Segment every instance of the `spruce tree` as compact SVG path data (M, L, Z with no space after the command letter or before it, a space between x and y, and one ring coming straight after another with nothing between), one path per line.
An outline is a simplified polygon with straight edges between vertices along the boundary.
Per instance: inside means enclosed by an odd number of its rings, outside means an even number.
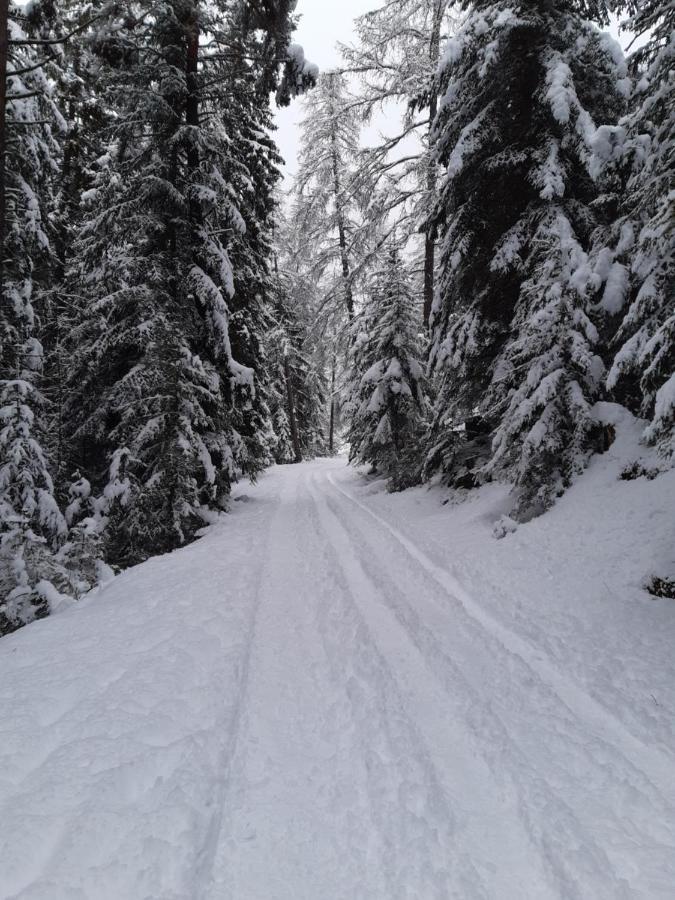
M597 124L610 121L623 106L627 85L625 66L619 46L582 17L587 14L604 15L603 5L574 2L479 2L472 6L458 35L448 43L443 60L439 110L435 127L437 150L445 171L434 221L442 236L440 283L432 315L431 365L440 380L428 462L429 471L444 470L451 480L465 466L471 479L505 476L518 486L520 516L544 509L584 464L596 441L591 408L599 393L603 372L596 346L597 333L589 314L597 286L588 257L593 229L598 225L597 188L591 177L591 149Z
M397 249L390 249L382 268L376 275L352 349L353 381L349 391L350 426L347 437L350 447L350 460L371 465L374 470L390 478L390 487L397 489L413 484L419 477L419 447L426 409L419 328L418 306Z
M82 298L80 323L74 328L67 414L73 467L91 482L94 492L112 498L106 540L113 559L126 563L190 540L201 524L201 507L223 508L232 482L244 469L254 473L269 457L268 438L260 436L266 411L256 407L256 330L248 333L246 317L260 300L254 294L259 273L243 271L239 288L251 293L236 300L243 321L232 329L236 276L232 261L264 252L264 242L240 241L257 212L242 199L242 185L257 164L269 165L269 147L255 160L253 137L243 133L239 146L234 139L246 115L279 78L279 68L295 73L294 90L302 89L308 75L287 52L288 28L271 36L260 29L288 26L289 4L255 12L248 4L209 4L191 0L177 0L157 7L141 2L119 11L113 6L96 34L96 50L105 70L106 102L114 112L107 152L100 158L95 183L84 199L89 207L77 239L77 259L70 274ZM235 39L242 31L274 52L271 60L262 54L261 70L250 72ZM245 358L237 360L231 344L235 335ZM231 100L249 93L241 108ZM240 208L251 209L248 223ZM202 45L201 35L214 36ZM230 29L237 30L230 47Z
M625 26L645 42L631 57L635 86L628 113L617 126L601 127L595 141L597 171L612 179L620 198L618 213L608 244L606 232L599 232L596 243L596 270L604 282L601 306L607 320L606 330L615 329L607 383L612 396L649 421L644 438L657 445L667 459L675 455L675 221L673 189L673 169L675 165L675 79L675 8L663 0L650 0L646 2L617 4L631 13Z
M233 427L241 440L237 466L252 478L273 459L276 443L271 409L274 388L268 344L274 329L275 282L272 274L274 217L277 206L276 187L280 178L281 160L272 138L273 126L269 101L269 89L265 82L265 68L261 63L242 71L240 59L250 57L264 59L262 47L257 47L257 38L250 36L243 5L228 23L228 53L224 60L214 60L208 67L209 73L233 88L229 102L223 106L221 113L226 133L237 135L237 140L232 142L225 174L235 196L243 227L230 236L229 255L232 263L234 292L229 300L230 316L229 324L230 342L234 358L254 373L253 391L246 385L235 385L231 410Z
M333 403L329 382L334 342L332 337L334 329L343 327L344 311L342 305L335 307L325 295L321 267L316 267L313 243L307 241L297 209L291 206L284 214L280 208L277 214L275 233L276 260L275 265L276 292L277 346L275 357L278 372L276 409L281 421L285 418L288 429L288 397L283 385L287 383L283 352L279 352L283 343L293 397L300 452L304 459L329 454L330 432L330 413Z
M278 442L275 456L278 462L296 461L323 455L327 452L327 430L328 390L323 353L314 336L311 307L304 305L298 280L294 280L287 270L280 274L281 281L276 316L276 326L272 334L271 355L276 369L273 414Z
M53 585L60 568L56 555L65 537L66 524L56 500L47 440L48 413L43 374L45 354L42 339L50 309L49 290L54 263L50 217L54 204L54 179L58 168L59 148L58 136L64 123L53 99L53 86L47 70L48 60L39 48L53 38L54 10L49 4L24 10L12 5L0 26L6 28L2 105L0 171L0 467L0 634L48 613L50 600L57 595Z

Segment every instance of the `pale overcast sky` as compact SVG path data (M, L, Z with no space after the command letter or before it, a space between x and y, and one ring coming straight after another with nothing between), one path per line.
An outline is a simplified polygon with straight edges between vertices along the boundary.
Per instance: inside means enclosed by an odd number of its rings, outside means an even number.
M299 0L296 11L302 16L299 26L293 37L293 41L303 46L307 59L317 64L322 72L340 65L340 58L335 48L336 42L349 43L354 37L353 19L358 16L382 5L381 0ZM286 187L290 187L290 182L297 168L297 155L299 144L299 123L303 116L302 103L296 99L289 107L277 111L276 118L278 129L275 138L286 164L285 175ZM611 33L618 38L618 29L614 22ZM627 42L625 35L620 35L621 43L625 46Z
M380 5L379 0L299 0L296 12L302 16L299 26L293 37L293 41L303 46L307 59L317 64L322 71L328 70L338 65L341 60L335 48L337 40L347 44L354 37L353 22L354 18ZM299 138L298 124L302 117L302 104L295 100L288 108L277 111L276 119L279 130L276 136L277 143L287 166L287 179L295 173Z

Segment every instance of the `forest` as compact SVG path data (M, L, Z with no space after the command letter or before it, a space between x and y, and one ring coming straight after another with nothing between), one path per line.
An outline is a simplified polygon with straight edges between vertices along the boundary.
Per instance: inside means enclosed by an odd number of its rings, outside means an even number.
M271 467L347 451L351 461L386 479L392 493L430 482L469 492L491 481L511 484L513 501L502 530L546 514L594 458L612 447L617 405L640 419L644 445L655 449L655 467L625 469L622 479L661 478L675 460L675 6L671 0L387 0L356 20L356 40L341 47L342 64L320 72L311 52L293 41L298 14L294 0L1 0L0 25L0 635L48 615L62 597L79 598L116 572L189 543L229 508L232 486ZM299 169L290 190L282 190L282 161L275 143L274 109L293 102L303 120ZM632 38L626 53L607 31L611 16ZM673 597L675 572L663 572L653 590Z

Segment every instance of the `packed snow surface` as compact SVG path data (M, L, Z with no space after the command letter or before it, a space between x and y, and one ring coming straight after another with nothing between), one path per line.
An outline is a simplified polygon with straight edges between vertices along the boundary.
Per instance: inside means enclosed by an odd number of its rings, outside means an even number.
M645 575L672 562L675 471L653 479L617 480L636 431L630 425L549 514L495 540L492 526L509 505L505 488L490 485L462 503L438 489L417 489L396 497L337 458L273 469L254 486L241 486L232 512L195 544L127 571L78 605L0 641L0 897L33 900L383 900L571 898L675 898L675 602L650 599L641 586Z

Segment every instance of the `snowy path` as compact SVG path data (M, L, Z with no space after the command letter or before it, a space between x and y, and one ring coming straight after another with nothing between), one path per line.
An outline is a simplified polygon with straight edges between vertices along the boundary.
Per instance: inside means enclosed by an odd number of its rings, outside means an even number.
M616 709L603 706L514 624L496 618L473 592L355 493L356 475L336 459L276 469L242 497L234 517L189 548L126 573L82 608L41 623L0 642L0 898L39 900L415 900L495 898L675 898L675 751L630 730Z

